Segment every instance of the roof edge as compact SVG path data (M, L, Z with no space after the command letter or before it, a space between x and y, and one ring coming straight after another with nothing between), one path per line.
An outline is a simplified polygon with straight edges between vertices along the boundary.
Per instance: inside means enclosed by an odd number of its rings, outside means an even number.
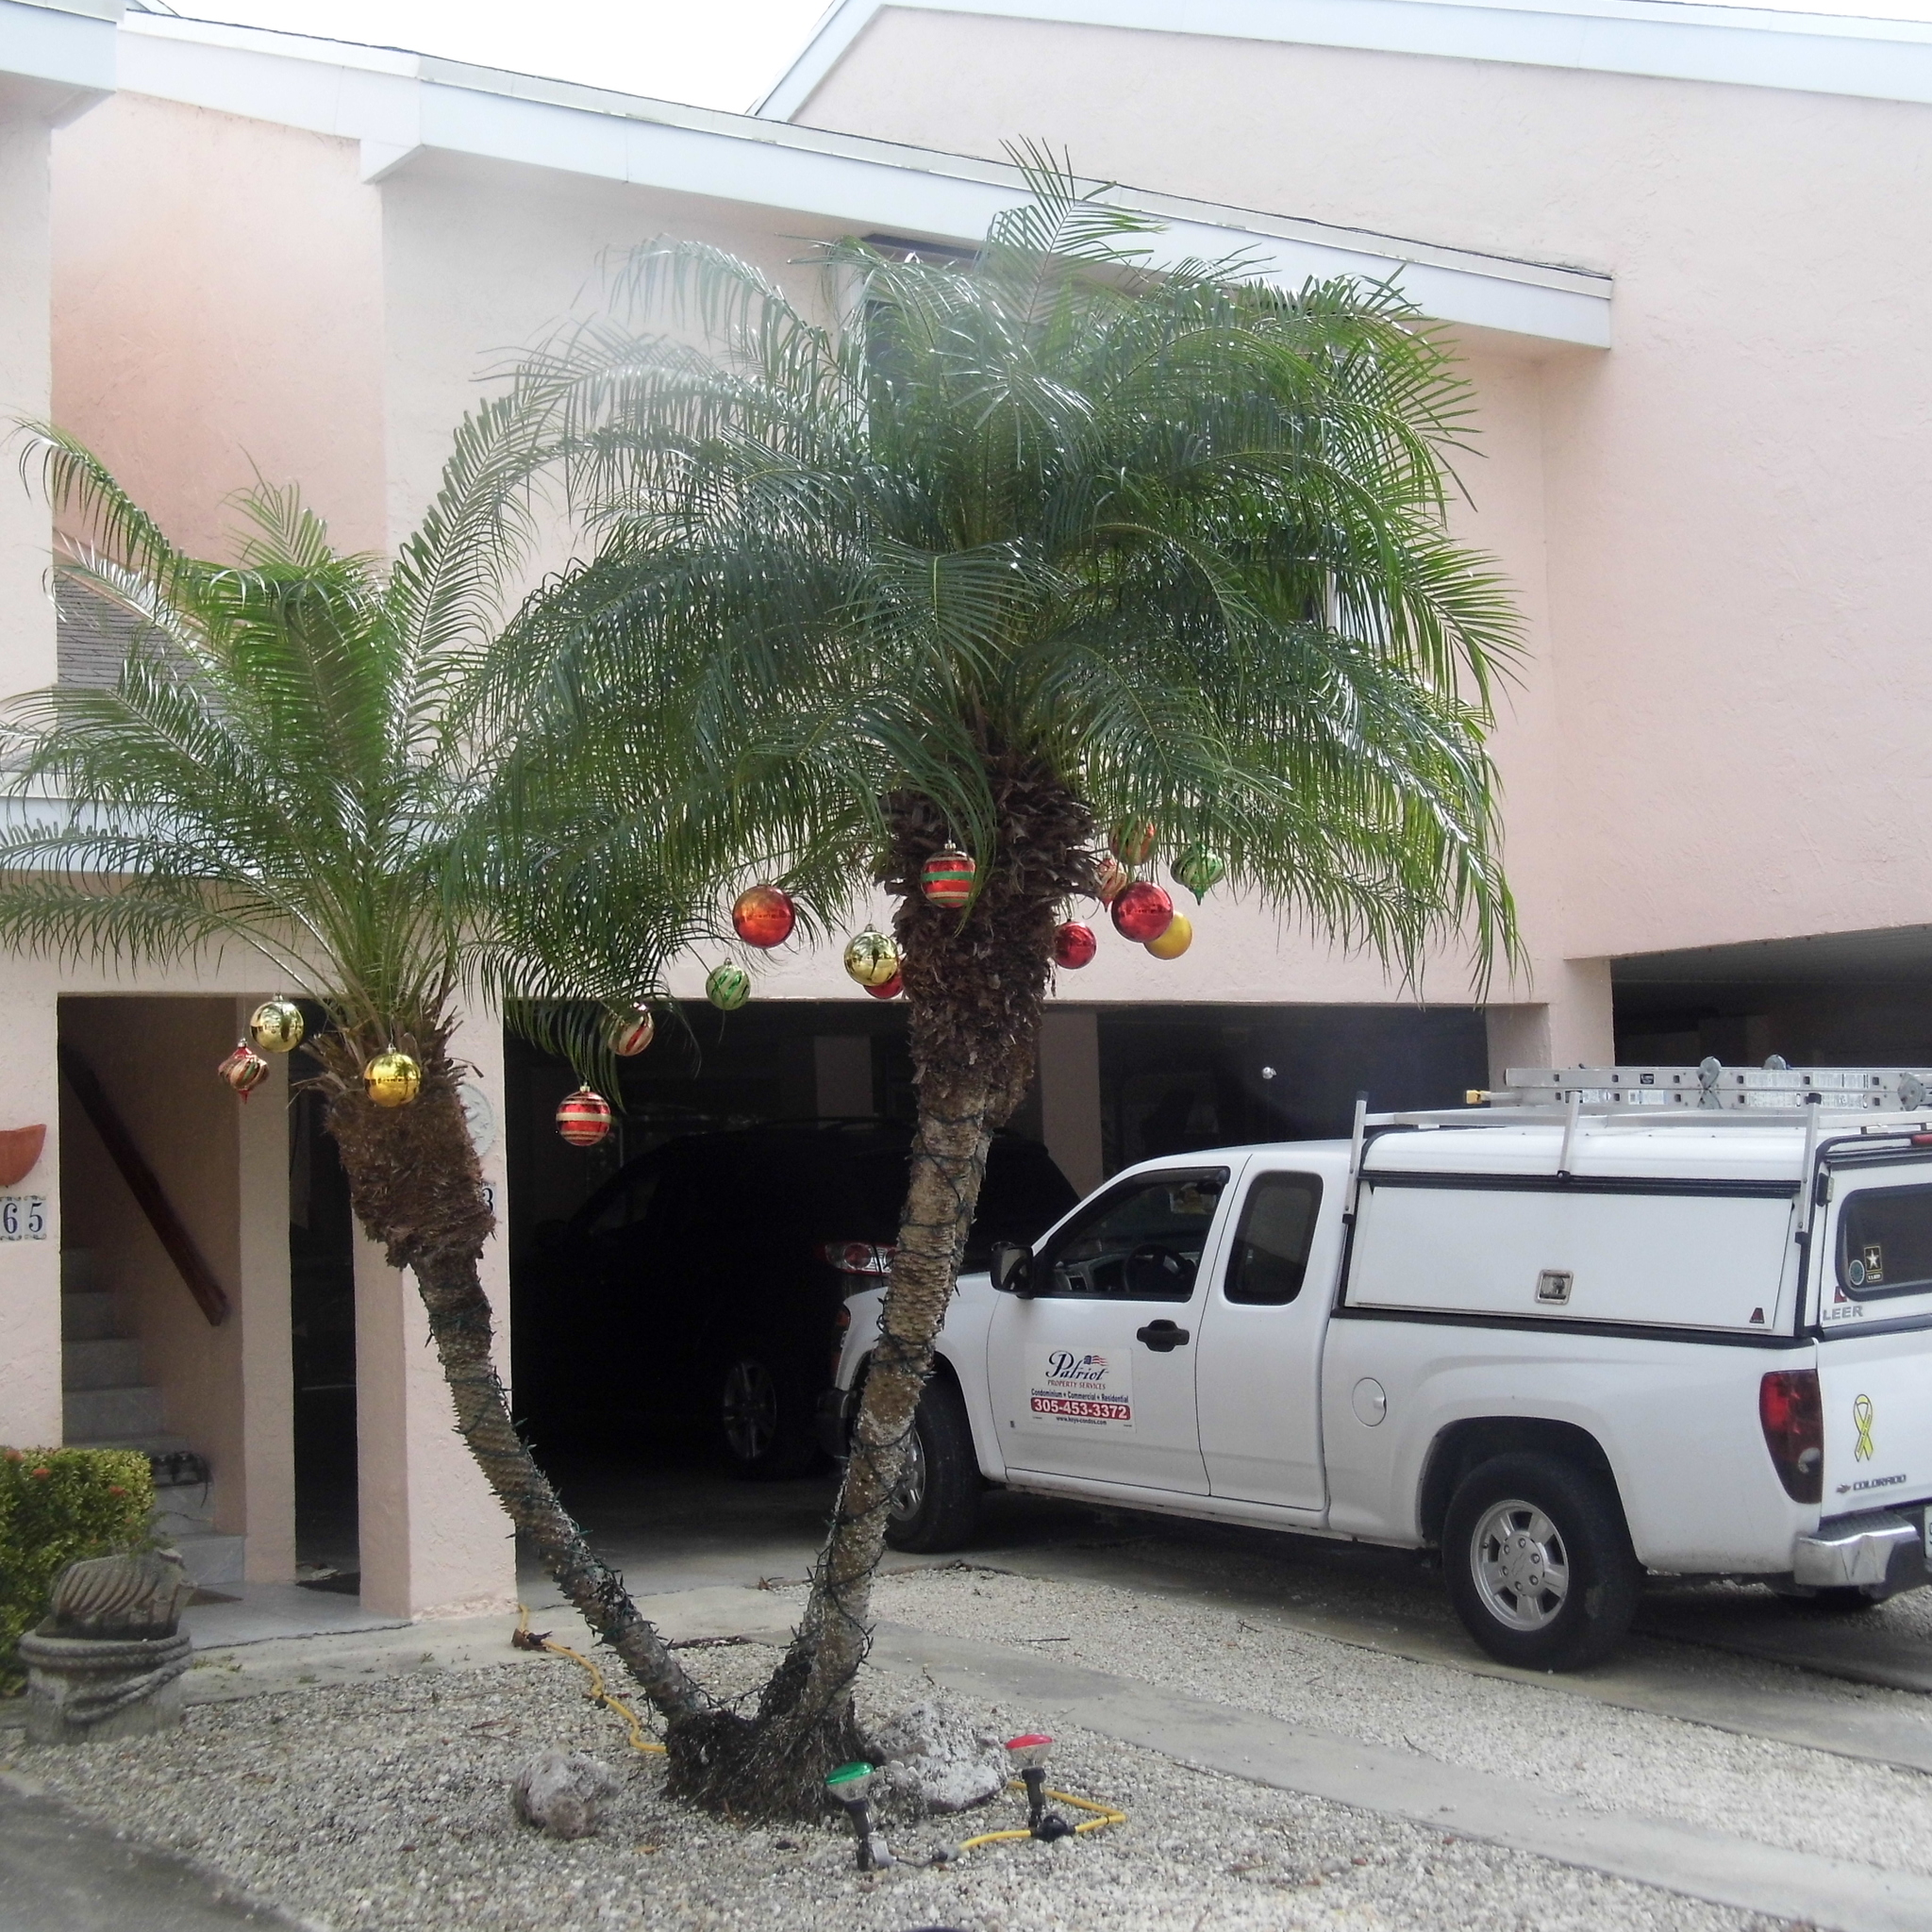
M1674 0L837 0L796 58L753 109L762 117L789 121L800 110L878 14L886 10L941 12L1519 64L1932 105L1932 23L1788 12Z

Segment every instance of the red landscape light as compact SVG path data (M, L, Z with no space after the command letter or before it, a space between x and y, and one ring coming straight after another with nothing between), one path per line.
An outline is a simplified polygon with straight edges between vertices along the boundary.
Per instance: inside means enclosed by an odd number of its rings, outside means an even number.
M1818 1504L1823 1494L1823 1414L1819 1380L1814 1369L1765 1373L1761 1379L1759 1396L1760 1421L1767 1446L1782 1484L1793 1501Z

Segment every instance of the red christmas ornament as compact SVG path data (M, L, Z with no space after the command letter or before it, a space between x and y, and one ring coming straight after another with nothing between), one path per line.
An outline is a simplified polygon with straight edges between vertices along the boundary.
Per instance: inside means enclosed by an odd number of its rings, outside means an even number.
M791 935L797 920L791 897L780 888L767 884L749 888L737 898L732 910L732 922L739 936L745 943L760 949L771 949L782 944Z
M1111 905L1111 916L1117 930L1126 939L1142 943L1159 938L1173 922L1174 916L1171 897L1165 891L1150 882L1141 881L1127 887Z
M1092 928L1083 924L1068 921L1056 929L1054 943L1054 957L1057 965L1064 969L1079 969L1090 963L1096 955L1097 940Z
M1152 855L1158 840L1158 829L1152 822L1146 822L1138 826L1117 830L1109 839L1109 846L1116 858L1128 866L1143 865Z
M1100 863L1096 870L1096 895L1102 904L1111 904L1133 882L1131 874L1116 860L1109 858Z
M933 854L922 870L921 886L924 896L934 905L950 908L963 907L971 896L977 863L971 856L954 848Z
M218 1075L244 1101L258 1085L269 1075L269 1062L243 1040L238 1041L232 1052L221 1061L217 1069Z
M903 973L895 973L889 980L877 985L869 985L864 988L869 995L880 1000L888 1000L898 997L904 991Z
M567 1095L557 1109L556 1120L561 1138L574 1146L591 1146L599 1142L609 1133L612 1123L612 1110L608 1101L586 1085Z

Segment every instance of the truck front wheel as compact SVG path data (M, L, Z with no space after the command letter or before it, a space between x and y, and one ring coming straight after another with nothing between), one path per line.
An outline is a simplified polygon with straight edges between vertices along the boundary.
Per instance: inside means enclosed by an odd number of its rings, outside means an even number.
M1620 1643L1635 1613L1642 1579L1613 1488L1603 1476L1552 1455L1514 1452L1483 1463L1461 1480L1449 1506L1443 1535L1444 1568L1455 1608L1474 1640L1493 1657L1514 1666L1549 1671L1575 1670L1602 1660Z
M958 1549L971 1538L978 1517L981 1483L970 1425L961 1398L948 1381L936 1377L924 1391L915 1417L900 1480L890 1504L884 1541L894 1550L933 1554Z

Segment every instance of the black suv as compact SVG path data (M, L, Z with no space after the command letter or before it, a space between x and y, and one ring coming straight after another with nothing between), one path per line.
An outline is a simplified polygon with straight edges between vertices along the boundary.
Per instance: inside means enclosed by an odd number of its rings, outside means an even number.
M832 1380L847 1294L875 1283L888 1268L907 1187L911 1128L908 1123L869 1119L785 1123L681 1136L627 1163L568 1221L539 1232L538 1250L521 1273L516 1316L517 1400L541 1440L572 1439L614 1447L649 1436L712 1431L741 1474L767 1479L802 1474L816 1461L815 1399ZM1032 1241L1074 1204L1075 1193L1041 1145L1014 1133L995 1134L964 1267L985 1268L993 1241Z

